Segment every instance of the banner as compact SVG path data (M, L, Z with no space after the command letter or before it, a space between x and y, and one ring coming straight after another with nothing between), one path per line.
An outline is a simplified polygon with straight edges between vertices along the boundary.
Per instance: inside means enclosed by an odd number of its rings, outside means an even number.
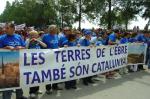
M126 44L122 45L109 46L89 47L72 47L57 49L41 49L35 50L37 49L31 49L33 50L28 49L17 51L0 50L0 90L5 90L17 88L31 87L33 86L50 84L54 83L63 82L71 80L78 79L98 74L110 71L121 68L127 66L128 62L128 46L129 45Z
M142 43L144 44L140 43L131 43L133 44L128 44L128 63L129 65L136 64L145 64L146 58L145 59L146 56L147 44Z
M26 24L19 24L21 25L16 25L15 28L16 31L24 30L24 29L26 26Z

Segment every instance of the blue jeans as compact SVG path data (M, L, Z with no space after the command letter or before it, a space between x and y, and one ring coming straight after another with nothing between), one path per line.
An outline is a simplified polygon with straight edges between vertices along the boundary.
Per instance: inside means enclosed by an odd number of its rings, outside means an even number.
M150 68L150 46L147 50L146 61L147 66L148 64L148 68Z
M12 94L12 90L7 90L9 91L3 91L3 97L2 95L3 99L11 99ZM22 89L16 89L16 99L18 99L22 97L23 96L23 92Z
M11 99L12 91L13 90L9 90L7 91L3 91L3 97L2 95L3 98L1 99Z

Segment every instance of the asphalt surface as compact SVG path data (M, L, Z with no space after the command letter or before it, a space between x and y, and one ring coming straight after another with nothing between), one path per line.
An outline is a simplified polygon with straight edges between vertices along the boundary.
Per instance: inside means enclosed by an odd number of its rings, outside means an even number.
M79 87L75 90L73 89L69 90L66 90L63 83L58 86L65 88L61 91L53 91L52 94L49 95L45 94L45 87L43 86L40 87L40 90L44 93L40 95L39 94L38 99L150 99L150 70L146 70L144 71L137 72L133 73L130 73L117 77L114 79L106 79L103 77L98 77L97 79L101 80L96 82L95 84L90 84L89 86L85 86L80 82L82 81L78 81L77 87ZM27 97L28 95L28 88L25 88L24 92ZM12 99L15 99L15 92L12 96ZM0 95L0 99L2 99L1 94Z

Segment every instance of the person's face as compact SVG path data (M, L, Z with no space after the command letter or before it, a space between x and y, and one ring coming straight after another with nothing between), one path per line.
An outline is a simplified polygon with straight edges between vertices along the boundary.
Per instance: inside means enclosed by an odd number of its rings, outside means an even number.
M65 35L67 35L72 34L71 30L64 30Z
M117 38L119 38L121 35L117 33L115 33Z
M89 40L91 39L91 35L85 35L85 37L88 41Z
M57 34L57 30L58 32L57 28L55 28L49 33L53 35Z
M39 35L35 33L36 34L30 34L30 38L32 39L35 38L36 40L39 36Z
M77 33L76 36L78 38L82 37L83 36L79 33Z
M7 26L6 25L5 30L8 35L12 35L14 33L15 29L9 26Z
M47 28L43 30L45 31L43 32L48 33L48 29Z

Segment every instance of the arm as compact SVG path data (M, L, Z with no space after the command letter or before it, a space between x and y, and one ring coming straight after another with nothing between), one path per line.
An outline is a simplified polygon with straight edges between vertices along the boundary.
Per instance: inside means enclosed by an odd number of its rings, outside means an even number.
M42 46L42 47L47 48L47 45L43 42L39 40L36 41Z

